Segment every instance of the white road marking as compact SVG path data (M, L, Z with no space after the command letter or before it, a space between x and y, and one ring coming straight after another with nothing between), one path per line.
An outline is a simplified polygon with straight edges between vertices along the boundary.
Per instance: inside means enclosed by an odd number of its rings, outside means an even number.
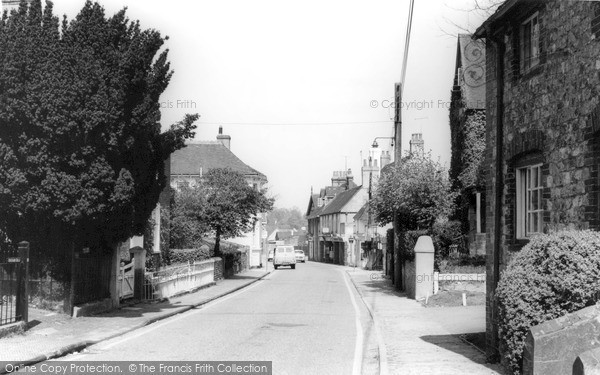
M387 352L386 348L385 343L382 336L378 319L372 308L369 303L365 300L356 286L353 281L355 288L361 297L363 303L367 309L373 321L373 325L378 343L379 353L379 358L380 368L379 375L388 375L389 373L387 359Z
M344 270L340 270L349 294L353 306L355 311L355 323L357 335L355 346L354 360L353 365L353 375L360 375L362 368L362 361L363 339L364 341L362 326L360 322L360 313L356 301L349 283L347 279L349 276Z

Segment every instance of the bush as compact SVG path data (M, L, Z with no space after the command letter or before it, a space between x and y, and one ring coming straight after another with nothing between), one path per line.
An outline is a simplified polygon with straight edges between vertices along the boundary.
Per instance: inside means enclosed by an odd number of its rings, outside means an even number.
M431 229L431 234L436 252L443 256L448 254L450 245L455 244L463 245L462 240L461 223L458 221L445 220L437 220L433 225ZM466 249L458 249L463 252Z
M171 264L185 263L205 260L209 259L211 255L209 247L205 245L195 249L172 249L170 254L171 258Z
M501 277L496 294L499 315L498 330L503 365L514 374L519 374L522 369L522 357L525 337L530 327L595 304L600 288L600 233L589 231L563 231L545 235L536 236L518 253L513 257Z

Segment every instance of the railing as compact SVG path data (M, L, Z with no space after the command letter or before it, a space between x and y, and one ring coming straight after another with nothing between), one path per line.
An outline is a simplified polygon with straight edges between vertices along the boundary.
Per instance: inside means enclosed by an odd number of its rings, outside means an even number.
M204 261L184 264L176 266L172 266L153 272L146 272L144 280L143 299L148 300L153 300L170 297L200 288L214 282L215 260L212 259Z
M28 273L29 243L25 242L20 242L18 249L14 245L7 244L0 248L0 326L21 321L28 322Z

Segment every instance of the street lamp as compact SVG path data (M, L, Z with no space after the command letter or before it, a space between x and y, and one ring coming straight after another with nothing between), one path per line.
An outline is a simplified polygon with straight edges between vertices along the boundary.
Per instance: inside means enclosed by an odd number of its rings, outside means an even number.
M394 144L394 137L376 137L373 142L372 146L373 148L377 148L378 146L377 139L391 139L391 145L393 148Z

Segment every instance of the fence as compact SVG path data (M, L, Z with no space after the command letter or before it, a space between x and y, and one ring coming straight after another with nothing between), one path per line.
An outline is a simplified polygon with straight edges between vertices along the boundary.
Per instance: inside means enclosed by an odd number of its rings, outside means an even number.
M73 289L73 305L78 305L94 301L98 301L110 297L111 266L112 260L110 255L99 254L101 255L87 256L82 254L73 260L72 291Z
M184 264L175 266L171 266L154 272L146 272L144 280L143 299L148 300L153 300L170 297L197 289L207 285L213 283L215 279L215 263L216 259L209 260Z
M66 293L65 283L56 280L50 276L46 275L47 276L39 277L29 280L29 304L37 308L55 311L60 311L63 309L63 305Z
M27 281L28 277L29 243L25 242L20 242L18 249L11 245L6 245L6 247L0 249L0 326L21 321L28 322L28 285Z

